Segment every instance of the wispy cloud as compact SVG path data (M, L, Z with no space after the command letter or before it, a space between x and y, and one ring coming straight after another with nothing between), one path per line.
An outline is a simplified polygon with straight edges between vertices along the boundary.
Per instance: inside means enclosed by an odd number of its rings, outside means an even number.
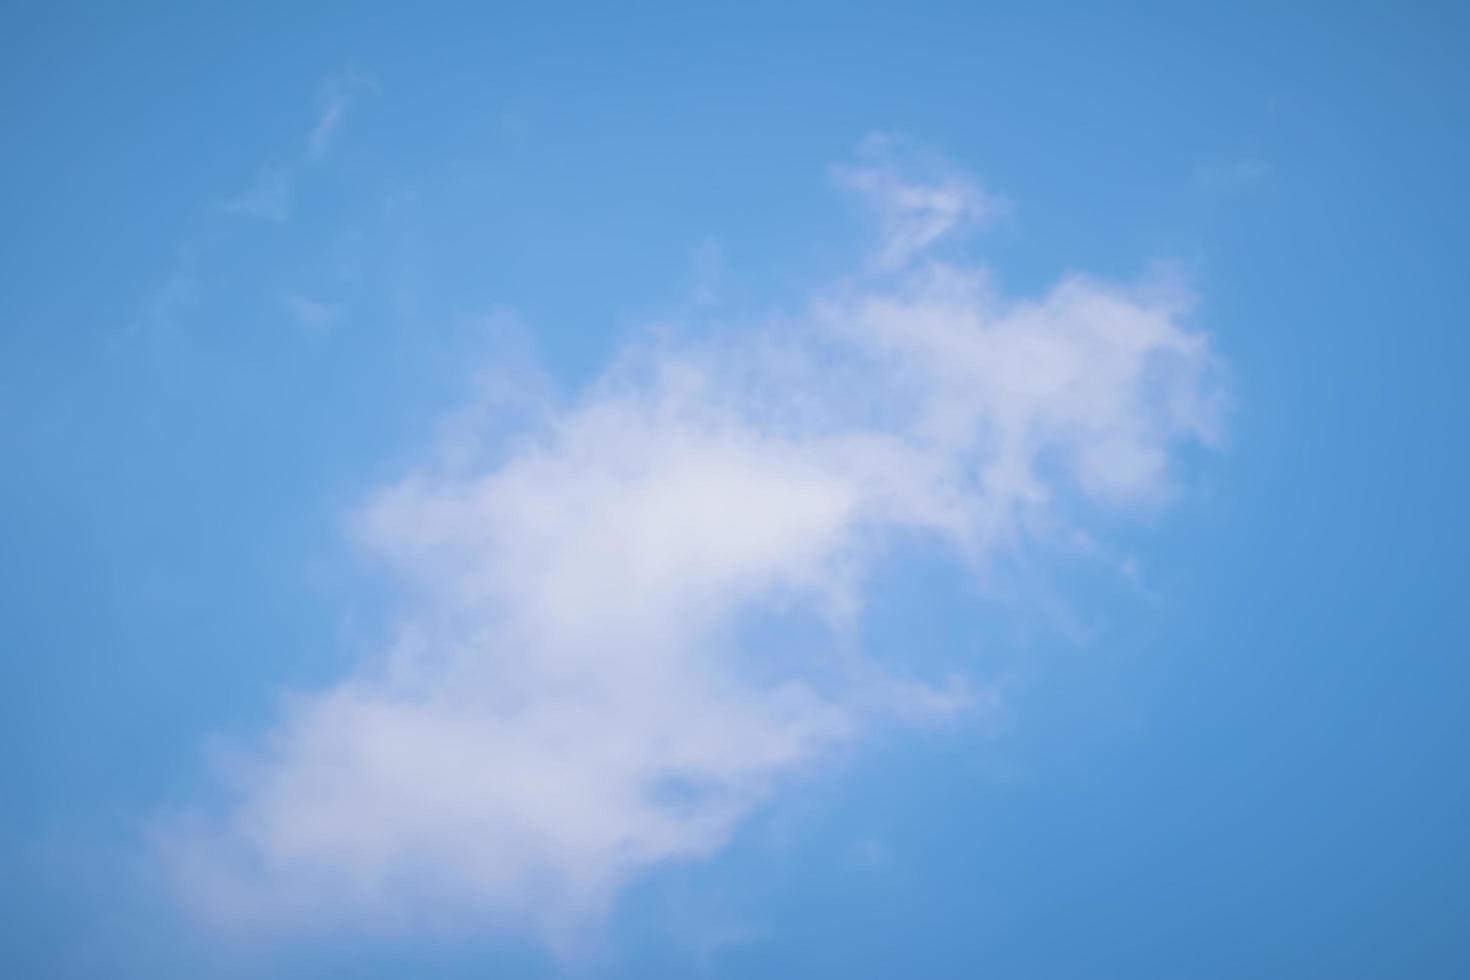
M335 132L353 99L377 88L376 80L352 68L330 76L322 85L317 96L318 113L300 157L287 164L271 163L260 167L251 183L241 192L209 203L203 208L206 222L179 246L174 264L164 281L124 332L129 339L174 328L183 312L199 303L205 297L198 270L203 260L231 238L230 221L219 221L224 218L285 224L291 217L301 170L325 156ZM276 300L294 320L308 326L322 327L336 317L336 309L295 293L281 293Z
M725 262L723 249L719 241L713 238L705 238L695 249L693 259L693 281L691 293L691 300L696 307L706 307L715 304L719 299L725 272Z
M245 191L219 203L216 208L223 213L250 218L282 222L289 219L294 188L303 168L324 158L329 151L335 135L352 103L361 95L376 89L377 83L373 78L354 69L346 69L327 78L320 87L316 98L317 114L299 158L287 164L270 164L262 167L255 180Z
M352 103L358 96L377 89L376 79L350 68L329 77L322 85L317 96L318 115L306 142L306 156L313 160L322 158L329 150L336 132Z
M880 237L873 263L880 269L898 269L945 237L970 231L1006 210L1006 200L985 191L969 176L896 135L875 132L863 141L857 162L834 167L834 174L840 183L854 191L877 218Z
M931 180L871 154L838 174L879 218L881 267L816 292L808 310L760 331L635 342L571 404L546 403L517 439L425 461L369 495L354 523L363 546L398 574L404 598L398 643L333 687L290 699L277 726L227 773L234 801L225 812L174 819L159 839L185 897L203 913L229 923L526 928L562 944L603 914L622 885L652 865L715 854L747 815L779 787L878 726L945 719L978 699L965 679L913 677L853 643L870 572L905 535L944 540L965 560L981 563L1023 545L1034 527L1070 523L1092 509L1157 505L1169 497L1175 446L1215 437L1219 408L1217 369L1206 338L1182 325L1188 309L1176 293L1069 276L1038 297L1006 297L983 266L936 261L925 250L988 213L990 196L956 172ZM740 627L775 610L826 625L820 641L750 643Z
M1255 185L1269 178L1272 172L1270 166L1264 161L1255 155L1245 155L1202 163L1194 171L1194 182L1201 190L1220 190Z
M297 323L308 328L320 328L328 326L337 319L339 311L331 304L296 293L284 292L278 296L279 303L284 311Z
M197 249L187 246L178 250L175 256L173 269L162 286L157 289L141 311L128 326L123 336L128 341L144 335L156 337L171 333L178 328L180 318L199 301L201 286L197 271Z
M276 222L285 222L290 214L294 175L290 168L270 165L261 169L253 183L242 193L219 202L215 207L220 213Z

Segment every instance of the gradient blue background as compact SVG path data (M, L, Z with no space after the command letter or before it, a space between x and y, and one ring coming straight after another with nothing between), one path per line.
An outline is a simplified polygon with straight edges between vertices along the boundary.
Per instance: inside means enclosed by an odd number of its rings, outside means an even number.
M1016 291L1038 290L1067 268L1132 279L1162 259L1186 269L1233 380L1226 450L1198 461L1180 502L1163 516L1101 529L1110 545L1136 555L1154 597L1095 570L1048 566L1036 574L1062 607L1053 617L982 595L948 568L914 558L878 583L869 642L1009 680L1006 720L995 729L889 737L825 777L793 787L713 863L657 870L624 896L607 945L575 969L606 977L1456 977L1470 975L1470 682L1465 268L1470 257L1470 17L1457 4L1181 5L643 5L628 11L561 5L212 5L7 3L0 18L0 975L17 978L554 976L564 967L525 939L326 937L260 946L215 940L181 917L152 879L139 840L151 813L201 793L205 740L260 729L282 688L327 683L373 642L380 583L342 545L342 515L418 450L434 420L466 399L481 341L473 317L513 310L563 391L592 377L634 323L683 311L702 241L719 242L722 317L791 305L858 256L859 221L826 175L870 129L895 129L942 150L1016 205L976 246ZM300 170L288 222L232 220L210 206L248 188L263 165L299 158L322 80L350 66L379 83L353 101L324 160ZM281 290L316 295L343 310L329 330L302 330L274 300ZM198 294L162 327L139 321L183 265Z

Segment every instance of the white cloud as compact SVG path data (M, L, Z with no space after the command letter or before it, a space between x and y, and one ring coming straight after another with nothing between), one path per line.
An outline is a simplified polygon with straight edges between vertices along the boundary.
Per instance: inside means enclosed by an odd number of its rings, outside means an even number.
M1004 297L983 268L926 260L923 249L986 211L987 195L956 174L929 184L870 158L841 177L874 207L885 235L881 276L862 275L820 295L807 312L758 331L634 344L572 405L548 405L520 436L467 452L462 419L449 452L371 494L355 523L363 546L399 573L404 591L400 642L333 688L291 699L277 727L228 771L235 801L225 813L173 822L160 838L187 901L225 922L364 924L396 929L451 924L531 930L559 942L598 918L624 882L660 862L710 856L773 790L878 725L944 718L976 700L962 680L923 681L859 656L848 637L862 607L865 575L898 535L941 537L974 561L1020 545L1037 524L1068 524L1090 508L1157 504L1168 496L1175 445L1214 438L1219 408L1214 362L1205 338L1181 325L1187 307L1165 291L1132 289L1074 275L1034 300ZM800 646L754 646L739 627L762 613L803 611L829 627L828 640Z

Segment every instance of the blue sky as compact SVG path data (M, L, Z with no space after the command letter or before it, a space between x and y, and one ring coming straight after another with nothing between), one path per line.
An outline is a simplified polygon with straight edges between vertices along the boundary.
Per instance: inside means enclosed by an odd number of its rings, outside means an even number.
M1464 300L1470 100L1466 16L1449 4L1093 8L1025 5L642 7L239 8L18 4L0 13L0 269L0 974L22 977L1452 977L1470 972L1470 726L1466 713L1467 486Z

